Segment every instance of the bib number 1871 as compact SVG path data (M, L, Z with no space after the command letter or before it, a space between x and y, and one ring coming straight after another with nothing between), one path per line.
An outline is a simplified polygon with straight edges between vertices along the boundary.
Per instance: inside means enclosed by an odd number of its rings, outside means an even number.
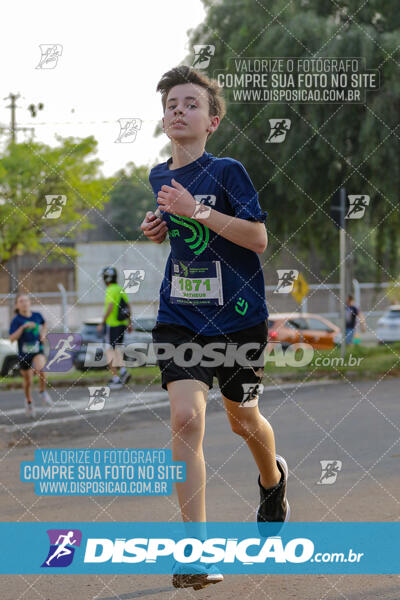
M207 291L210 291L210 280L208 279L197 279L179 278L178 282L182 290L190 291L193 290L193 285L195 292L199 290L201 284L204 286Z

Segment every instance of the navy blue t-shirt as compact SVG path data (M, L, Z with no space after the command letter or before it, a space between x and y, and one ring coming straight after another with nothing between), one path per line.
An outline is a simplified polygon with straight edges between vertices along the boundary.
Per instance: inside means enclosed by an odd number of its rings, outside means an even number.
M29 317L18 314L14 317L10 325L9 332L10 335L16 331L20 326L27 322L35 322L35 326L32 328L25 329L18 340L18 352L20 357L21 357L27 354L35 354L43 351L40 341L40 325L44 324L45 322L40 312L33 312Z
M159 322L182 325L204 335L215 335L237 331L253 326L269 317L265 299L265 284L259 256L253 251L240 246L215 233L201 221L163 212L163 218L167 224L171 249L160 290L160 304L157 318ZM156 197L163 184L171 185L172 177L181 184L201 203L227 215L255 222L265 222L268 213L261 211L257 193L243 165L238 161L228 157L218 158L205 151L198 159L178 169L168 169L171 159L154 167L150 172L149 179Z

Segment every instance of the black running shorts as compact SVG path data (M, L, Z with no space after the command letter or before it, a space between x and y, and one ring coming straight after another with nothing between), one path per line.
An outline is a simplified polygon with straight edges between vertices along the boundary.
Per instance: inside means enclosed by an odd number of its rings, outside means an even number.
M213 376L217 378L222 394L231 401L244 403L251 397L251 390L257 389L257 385L262 381L264 369L264 351L267 345L268 329L267 321L265 320L254 326L231 333L208 336L199 334L184 326L157 322L152 331L153 344L172 344L178 350L172 357L163 359L160 352L157 363L161 371L163 389L167 390L167 383L174 381L188 379L198 380L207 384L210 390L213 386ZM237 361L237 355L233 356L229 349L221 351L232 357L219 366L209 366L200 364L200 359L194 364L189 360L195 356L190 349L178 352L180 345L189 343L197 344L202 348L209 343L219 343L228 344L231 349L236 345L237 349L245 344L253 343L253 348L244 353L245 358L252 362L251 366L243 365L244 360ZM186 359L188 364L182 364L182 355ZM180 354L180 358L178 362L178 354Z
M36 356L41 354L44 355L44 353L41 345L40 348L41 348L40 352L35 353L31 354L24 354L19 356L19 366L20 370L28 370L32 368L33 370L33 360Z
M123 344L124 340L125 330L126 332L127 326L125 325L121 325L117 326L112 326L114 327L107 326L106 329L105 341L111 345L114 350L117 344Z

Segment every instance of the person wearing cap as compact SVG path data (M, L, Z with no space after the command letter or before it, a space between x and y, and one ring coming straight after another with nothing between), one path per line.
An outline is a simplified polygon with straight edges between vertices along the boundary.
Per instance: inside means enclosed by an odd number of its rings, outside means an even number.
M104 309L104 313L102 321L97 328L99 332L105 332L105 342L111 346L107 352L109 357L108 366L112 374L112 378L108 384L111 389L119 389L129 381L131 377L123 363L123 357L119 347L124 341L124 336L126 331L131 332L133 329L130 317L129 301L127 296L123 289L117 282L118 275L115 267L107 266L101 272L106 288ZM121 364L119 373L116 367ZM121 301L123 306L121 319Z

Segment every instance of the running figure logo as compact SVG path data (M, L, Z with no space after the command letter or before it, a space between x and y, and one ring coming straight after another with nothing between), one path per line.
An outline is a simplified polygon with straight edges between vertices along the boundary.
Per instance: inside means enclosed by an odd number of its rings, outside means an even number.
M291 124L291 119L269 119L270 126L271 130L269 135L265 143L281 143L285 140L287 132L290 130Z
M211 206L215 206L216 202L216 196L212 194L207 195L203 194L193 195L196 202L196 207L194 213L192 217L201 219L202 218L207 218L210 214L211 210Z
M291 270L285 269L287 270L277 270L278 277L279 279L277 287L273 293L290 293L293 289L294 283L298 276L298 270L291 269Z
M106 386L95 387L91 386L93 387L88 387L89 395L89 401L86 410L92 410L96 411L104 409L106 399L110 398L110 387Z
M82 339L80 335L76 334L48 334L48 339L50 346L50 350L49 359L45 366L45 371L60 372L65 372L71 369L73 365L73 353L80 349Z
M55 219L61 216L62 210L66 203L67 199L65 195L46 195L45 197L47 204L45 212L42 218L51 219Z
M205 204L206 203L210 205L211 206L215 206L216 202L216 195L212 194L196 194L198 195L194 195L194 199L198 202Z
M331 484L335 483L338 474L341 470L342 466L342 461L338 460L321 460L320 462L322 471L321 476L317 484Z
M348 211L345 217L347 219L359 219L364 216L366 207L369 206L370 196L366 195L348 195L349 205Z
M41 57L39 63L36 67L36 69L54 69L58 63L58 59L62 54L63 46L59 44L41 44L39 46L41 53Z
M142 123L141 119L137 118L122 118L117 120L120 126L120 131L115 143L133 143L136 139L137 132L141 127Z
M136 293L139 289L141 283L145 277L145 270L123 270L124 275L125 279L123 288L126 293Z
M75 548L80 546L82 539L82 532L79 530L55 529L46 531L49 537L50 545L49 551L47 557L41 566L42 567L66 567L71 564L75 553Z
M206 69L209 65L211 57L215 54L215 45L194 45L193 47L195 56L194 61L192 67L199 69Z
M243 398L239 406L242 407L252 407L257 406L260 394L262 394L265 386L261 383L256 384L252 383L242 383L243 391Z

